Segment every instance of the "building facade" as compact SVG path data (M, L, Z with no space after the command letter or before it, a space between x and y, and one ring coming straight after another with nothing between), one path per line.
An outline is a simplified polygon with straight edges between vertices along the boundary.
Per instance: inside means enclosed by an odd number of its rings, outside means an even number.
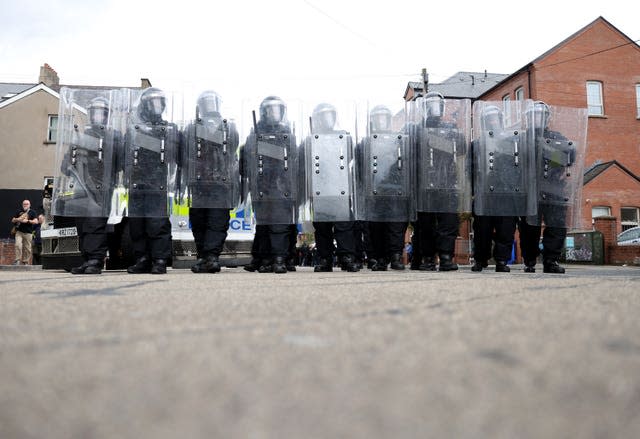
M0 222L0 239L9 237L11 226L10 219L20 207L22 199L29 199L35 210L42 211L42 197L45 184L53 179L56 148L60 84L57 73L46 63L40 68L39 83L0 83L0 153L2 157L0 164L0 218L5 220ZM150 87L150 82L146 79L141 79L141 88ZM99 87L82 85L78 88L119 88L121 87Z
M589 116L585 168L586 172L582 200L583 224L591 224L594 217L610 215L617 218L617 232L640 224L640 198L639 189L640 161L638 157L640 150L640 46L602 17L598 18L502 81L477 98L485 101L526 99L541 100L551 105L569 107L588 108Z

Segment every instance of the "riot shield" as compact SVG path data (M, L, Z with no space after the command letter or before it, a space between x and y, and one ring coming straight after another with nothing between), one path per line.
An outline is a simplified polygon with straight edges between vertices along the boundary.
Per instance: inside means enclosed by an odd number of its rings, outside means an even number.
M295 136L286 129L275 132L262 132L259 128L257 134L252 133L247 140L245 155L248 169L251 202L257 225L278 224L295 224L297 219L297 191L298 161Z
M536 159L536 177L538 210L537 215L527 216L528 224L574 229L582 229L587 224L582 224L581 206L588 116L586 109L551 106L534 104ZM535 115L538 108L542 108L543 114L542 119Z
M414 213L411 169L415 164L413 160L408 135L391 132L387 133L375 133L362 141L361 162L359 178L361 187L360 212L358 218L366 221L387 222L407 222L414 219Z
M526 128L531 125L526 119L525 110L531 101L502 102L476 101L473 107L474 118L473 163L473 185L474 189L473 204L474 214L482 216L523 216L536 214L537 209L535 186L535 153L533 131Z
M311 207L308 212L309 217L304 220L319 222L352 221L356 219L355 174L353 155L353 144L351 136L345 131L337 131L329 133L317 133L309 135L305 141L304 150L306 203Z
M119 107L117 90L91 90L62 87L60 93L59 118L59 134L56 153L55 178L52 205L52 214L56 216L83 217L108 217L111 209L111 198L116 178L117 169L114 165L116 144L121 138L114 126L115 114Z
M416 128L417 198L417 212L467 212L471 210L471 172L469 147L470 141L470 103L469 99L457 100L445 99L444 104L445 111L441 116L432 117L424 113ZM423 105L422 98L418 98L414 103L419 108Z
M201 119L199 118L186 129L186 140L187 154L186 167L183 171L187 177L187 186L190 199L190 206L197 208L221 208L232 209L239 204L240 190L239 163L238 148L238 134L234 124L226 119L218 118Z

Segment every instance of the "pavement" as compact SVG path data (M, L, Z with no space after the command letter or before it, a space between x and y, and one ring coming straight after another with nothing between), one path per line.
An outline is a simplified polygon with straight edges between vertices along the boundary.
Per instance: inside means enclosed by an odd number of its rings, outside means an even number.
M511 273L471 272L468 265L455 272L405 272L313 273L310 267L282 275L249 273L239 269L225 269L219 274L193 274L188 270L171 270L165 275L129 275L119 270L96 276L75 276L63 271L0 269L0 438L426 438L639 438L640 434L640 267L568 266L566 275L525 274L517 264Z

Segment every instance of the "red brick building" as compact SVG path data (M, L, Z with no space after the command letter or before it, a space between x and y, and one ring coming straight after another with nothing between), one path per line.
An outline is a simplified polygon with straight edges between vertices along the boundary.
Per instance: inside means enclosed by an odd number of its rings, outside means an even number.
M588 224L596 216L612 216L617 218L617 232L640 224L640 46L601 16L592 22L509 76L477 98L484 101L525 99L542 100L550 105L589 108L587 149L585 163L586 174L582 200L583 223Z

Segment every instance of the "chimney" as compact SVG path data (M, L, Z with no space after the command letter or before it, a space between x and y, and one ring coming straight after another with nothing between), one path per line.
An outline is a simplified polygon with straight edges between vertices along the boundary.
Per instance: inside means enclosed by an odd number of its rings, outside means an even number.
M144 89L152 87L152 85L149 79L147 78L141 78L141 89Z
M38 81L50 87L59 87L59 78L57 72L51 67L46 63L40 67L40 73Z

